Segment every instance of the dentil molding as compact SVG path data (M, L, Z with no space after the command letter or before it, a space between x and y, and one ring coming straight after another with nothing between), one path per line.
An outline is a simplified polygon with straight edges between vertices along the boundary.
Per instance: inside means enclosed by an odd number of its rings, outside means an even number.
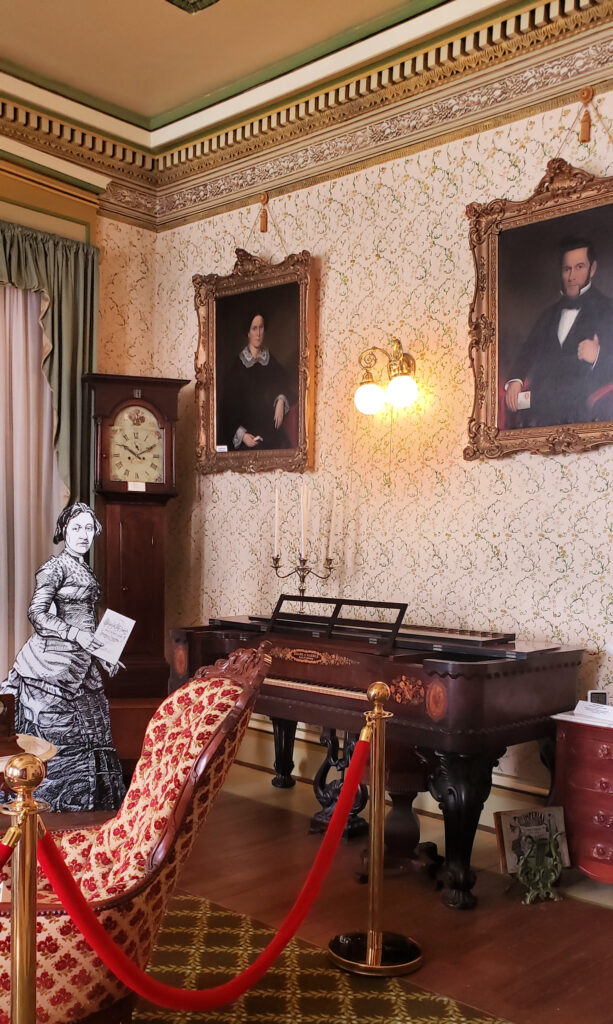
M100 212L155 230L163 230L255 200L263 190L279 193L379 160L482 128L486 122L510 119L524 111L575 99L584 84L604 88L613 76L613 42L611 35L613 0L550 0L420 51L394 63L252 119L154 154L0 98L0 134L43 152L108 174L112 181L100 198Z

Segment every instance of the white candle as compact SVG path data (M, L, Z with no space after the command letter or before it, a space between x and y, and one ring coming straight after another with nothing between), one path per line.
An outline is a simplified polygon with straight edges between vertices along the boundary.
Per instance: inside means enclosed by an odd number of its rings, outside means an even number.
M275 485L275 505L274 528L274 549L273 553L275 556L280 554L279 535L279 491L278 484Z
M300 518L301 546L301 557L306 558L306 538L308 527L308 493L305 481L303 479L301 493Z
M333 496L330 523L327 556L331 560L333 556L335 523L336 503L336 492Z

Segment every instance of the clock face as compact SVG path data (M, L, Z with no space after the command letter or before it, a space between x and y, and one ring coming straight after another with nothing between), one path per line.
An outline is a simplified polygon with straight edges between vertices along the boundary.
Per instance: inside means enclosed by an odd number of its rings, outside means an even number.
M164 457L165 443L164 430L159 427L156 417L148 408L138 405L131 405L121 410L109 430L109 479L113 481L141 484L154 483L163 483L165 474Z

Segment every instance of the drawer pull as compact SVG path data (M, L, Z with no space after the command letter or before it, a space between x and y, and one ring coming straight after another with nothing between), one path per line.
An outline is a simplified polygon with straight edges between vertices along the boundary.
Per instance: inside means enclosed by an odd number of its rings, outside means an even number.
M613 828L613 816L602 811L599 811L594 815L593 820L595 824L609 828Z

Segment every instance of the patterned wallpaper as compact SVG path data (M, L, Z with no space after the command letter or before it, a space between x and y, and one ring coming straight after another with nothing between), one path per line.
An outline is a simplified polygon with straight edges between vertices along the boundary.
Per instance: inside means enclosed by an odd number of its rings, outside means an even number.
M464 210L468 202L526 198L538 183L550 158L559 155L595 174L613 174L613 146L598 120L590 144L578 143L574 107L566 107L384 163L272 200L273 217L281 235L254 231L254 206L155 235L105 219L101 228L102 260L100 371L192 377L197 333L191 274L231 272L236 246L278 260L290 251L310 250L321 268L319 338L316 366L316 451L314 472L307 474L312 506L308 556L320 564L327 552L333 504L336 510L332 549L339 566L330 581L313 587L317 594L408 601L411 619L417 623L515 631L519 636L586 646L583 685L613 687L613 662L604 645L613 638L613 584L611 576L613 529L613 446L577 456L546 457L523 454L489 463L463 462L473 387L469 364L467 320L475 281ZM169 508L171 529L168 624L195 624L216 613L245 613L269 610L284 587L271 570L275 484L280 485L281 555L286 565L297 557L300 476L276 472L253 475L226 473L197 480L194 473L195 413L193 384L182 393L178 440L179 497ZM364 418L351 401L358 377L357 355L367 344L385 344L387 333L396 334L416 358L420 398L411 411ZM600 114L611 132L613 94L596 98ZM613 296L613 281L599 284Z

